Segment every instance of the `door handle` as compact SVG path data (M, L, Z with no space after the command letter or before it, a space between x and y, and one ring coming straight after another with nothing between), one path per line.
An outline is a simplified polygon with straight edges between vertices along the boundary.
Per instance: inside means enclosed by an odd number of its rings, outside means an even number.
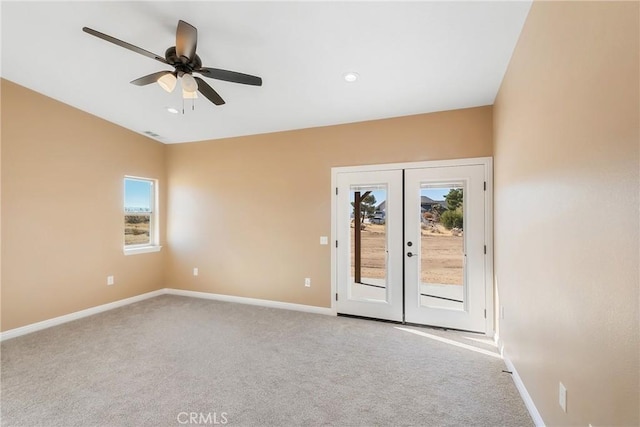
M412 252L408 252L407 255L409 258L415 256L419 255L417 254L413 254Z

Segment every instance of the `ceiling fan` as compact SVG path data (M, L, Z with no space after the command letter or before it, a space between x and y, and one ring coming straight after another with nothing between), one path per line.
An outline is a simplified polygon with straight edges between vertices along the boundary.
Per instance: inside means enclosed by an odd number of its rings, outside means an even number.
M164 58L151 52L87 27L83 27L83 31L92 35L163 63L174 67L174 71L162 71L150 74L131 81L133 85L143 86L157 82L166 92L172 92L176 85L178 78L180 78L184 98L196 98L196 90L217 106L225 103L221 96L208 84L202 79L191 74L196 73L209 78L249 85L262 86L262 78L237 72L207 67L203 67L200 57L196 54L197 40L197 29L185 21L179 20L176 33L176 45L168 48L165 53Z

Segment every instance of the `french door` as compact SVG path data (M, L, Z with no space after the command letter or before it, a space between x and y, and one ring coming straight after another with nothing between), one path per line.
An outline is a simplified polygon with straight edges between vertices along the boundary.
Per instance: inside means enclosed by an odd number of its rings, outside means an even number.
M368 169L339 168L335 176L336 194L336 308L338 313L481 332L487 332L486 310L492 293L487 279L486 230L486 182L489 169L487 162L467 161L465 165L439 162L435 164L403 165L382 170Z
M383 171L347 173L338 174L337 181L338 187L338 234L337 261L338 283L338 312L342 313L389 320L403 321L403 282L402 252L396 249L402 246L403 221L402 216L402 172L395 170ZM376 212L383 219L375 220Z

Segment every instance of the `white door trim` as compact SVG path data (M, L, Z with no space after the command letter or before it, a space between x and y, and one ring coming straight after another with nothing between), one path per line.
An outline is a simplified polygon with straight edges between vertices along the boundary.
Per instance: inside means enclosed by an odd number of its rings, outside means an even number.
M337 230L336 212L337 204L336 190L337 186L337 174L345 172L358 172L392 170L471 165L483 165L485 170L485 176L487 184L487 189L485 199L485 240L487 247L487 253L485 257L485 300L487 313L485 325L486 335L493 336L495 331L494 320L494 290L493 257L493 166L492 157L473 158L399 163L338 167L331 168L331 296L331 313L337 313L335 296L337 291L337 252L336 248Z

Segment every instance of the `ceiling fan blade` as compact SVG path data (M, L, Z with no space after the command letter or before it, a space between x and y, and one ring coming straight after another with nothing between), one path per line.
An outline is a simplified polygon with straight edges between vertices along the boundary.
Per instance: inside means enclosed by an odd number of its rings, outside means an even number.
M250 75L226 70L205 67L201 67L200 69L194 71L201 74L206 77L225 81L244 84L249 85L262 86L262 78Z
M187 63L194 59L197 45L197 29L191 25L181 20L179 20L176 32L176 52L179 57L187 59L182 62Z
M217 92L203 80L198 77L194 77L198 85L198 90L209 100L216 105L222 105L226 103Z
M135 85L142 86L154 83L161 77L167 74L172 74L172 72L170 71L161 71L144 76L130 82L130 83Z
M83 31L94 36L102 39L135 52L148 57L156 60L165 64L169 64L163 57L118 39L103 33L97 31L87 27L83 27Z

